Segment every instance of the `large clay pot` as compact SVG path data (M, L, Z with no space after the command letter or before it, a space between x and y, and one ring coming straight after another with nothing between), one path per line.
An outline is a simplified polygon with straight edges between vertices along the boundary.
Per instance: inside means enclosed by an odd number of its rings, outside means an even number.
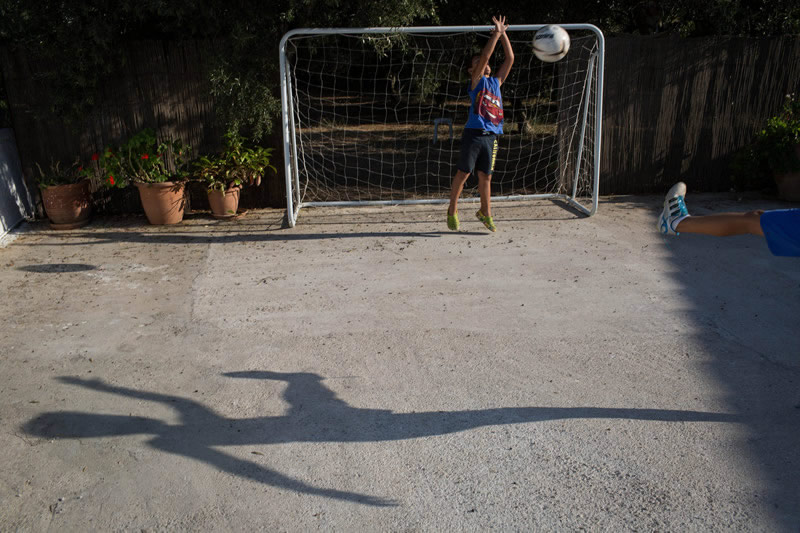
M218 219L227 219L235 217L237 214L241 188L240 186L235 186L226 190L224 193L218 190L209 190L208 195L208 199L213 216Z
M136 185L139 191L141 202L149 222L154 225L179 224L182 220L184 215L185 199L185 182L167 182L150 184L137 182Z
M800 201L800 171L775 174L775 181L778 188L779 198L790 201ZM800 160L800 144L795 146L795 154L798 160Z
M40 189L45 210L50 222L50 228L58 230L75 229L88 224L91 211L91 197L88 180L74 184L49 186Z

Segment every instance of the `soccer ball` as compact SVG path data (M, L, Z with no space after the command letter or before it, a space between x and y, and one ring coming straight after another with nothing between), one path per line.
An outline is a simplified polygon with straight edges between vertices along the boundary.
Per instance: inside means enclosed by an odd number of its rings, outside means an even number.
M569 50L570 44L570 39L568 33L561 27L557 25L548 25L538 30L534 36L533 45L534 54L541 60L545 62L555 62L563 58Z

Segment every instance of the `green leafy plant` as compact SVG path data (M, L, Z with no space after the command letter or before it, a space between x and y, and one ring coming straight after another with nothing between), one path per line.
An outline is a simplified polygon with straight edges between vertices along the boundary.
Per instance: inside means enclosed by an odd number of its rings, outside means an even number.
M35 164L39 173L35 178L39 187L44 188L52 186L75 184L81 182L88 177L83 170L78 159L75 162L69 165L63 165L58 161L52 161L47 170L43 170L39 163Z
M800 141L800 99L794 94L788 94L780 113L768 120L765 128L756 133L754 142L740 150L735 156L731 165L735 187L742 190L751 189L761 189L774 185L773 179L774 175L800 170L800 161L795 150Z
M222 192L232 187L241 186L246 182L252 184L258 185L267 168L276 173L275 167L270 164L273 149L256 146L251 148L244 145L246 139L234 132L229 132L225 137L225 146L221 152L213 156L202 156L195 164L195 175L208 186L209 191L216 190Z
M781 113L769 119L766 128L756 134L756 146L761 155L766 158L770 168L776 173L794 172L800 169L800 161L797 156L795 150L800 141L800 101L793 92L787 95Z
M764 158L758 153L754 144L751 144L741 149L735 154L731 163L731 167L733 178L733 185L735 189L739 191L754 190L761 190L773 188L775 184L772 175L772 173Z
M190 148L179 140L173 139L158 140L153 129L145 129L130 138L118 148L107 147L100 158L99 167L103 170L102 183L108 187L127 187L131 182L148 183L157 183L185 181L189 178L188 165Z

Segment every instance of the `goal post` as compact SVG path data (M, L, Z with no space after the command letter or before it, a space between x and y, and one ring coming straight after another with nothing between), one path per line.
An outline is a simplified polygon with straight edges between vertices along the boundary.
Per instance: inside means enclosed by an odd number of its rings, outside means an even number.
M479 53L493 26L296 29L284 35L280 44L280 76L288 225L293 227L303 207L447 203L458 160L461 134L468 115L469 104L467 67L473 54ZM588 217L596 213L598 198L605 39L598 27L587 24L560 24L571 36L570 52L557 63L545 63L536 58L532 51L533 34L545 25L511 25L507 30L516 59L501 89L505 115L504 134L500 136L491 187L493 201L538 198L561 199ZM470 176L461 200L478 201L477 178ZM496 70L503 61L503 47L499 41L489 65Z

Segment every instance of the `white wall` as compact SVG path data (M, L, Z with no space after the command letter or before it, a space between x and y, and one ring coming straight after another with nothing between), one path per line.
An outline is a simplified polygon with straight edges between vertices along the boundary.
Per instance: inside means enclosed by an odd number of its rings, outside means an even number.
M25 218L33 215L34 202L31 194L27 187L23 176L13 131L9 129L0 129L0 236L4 235Z

